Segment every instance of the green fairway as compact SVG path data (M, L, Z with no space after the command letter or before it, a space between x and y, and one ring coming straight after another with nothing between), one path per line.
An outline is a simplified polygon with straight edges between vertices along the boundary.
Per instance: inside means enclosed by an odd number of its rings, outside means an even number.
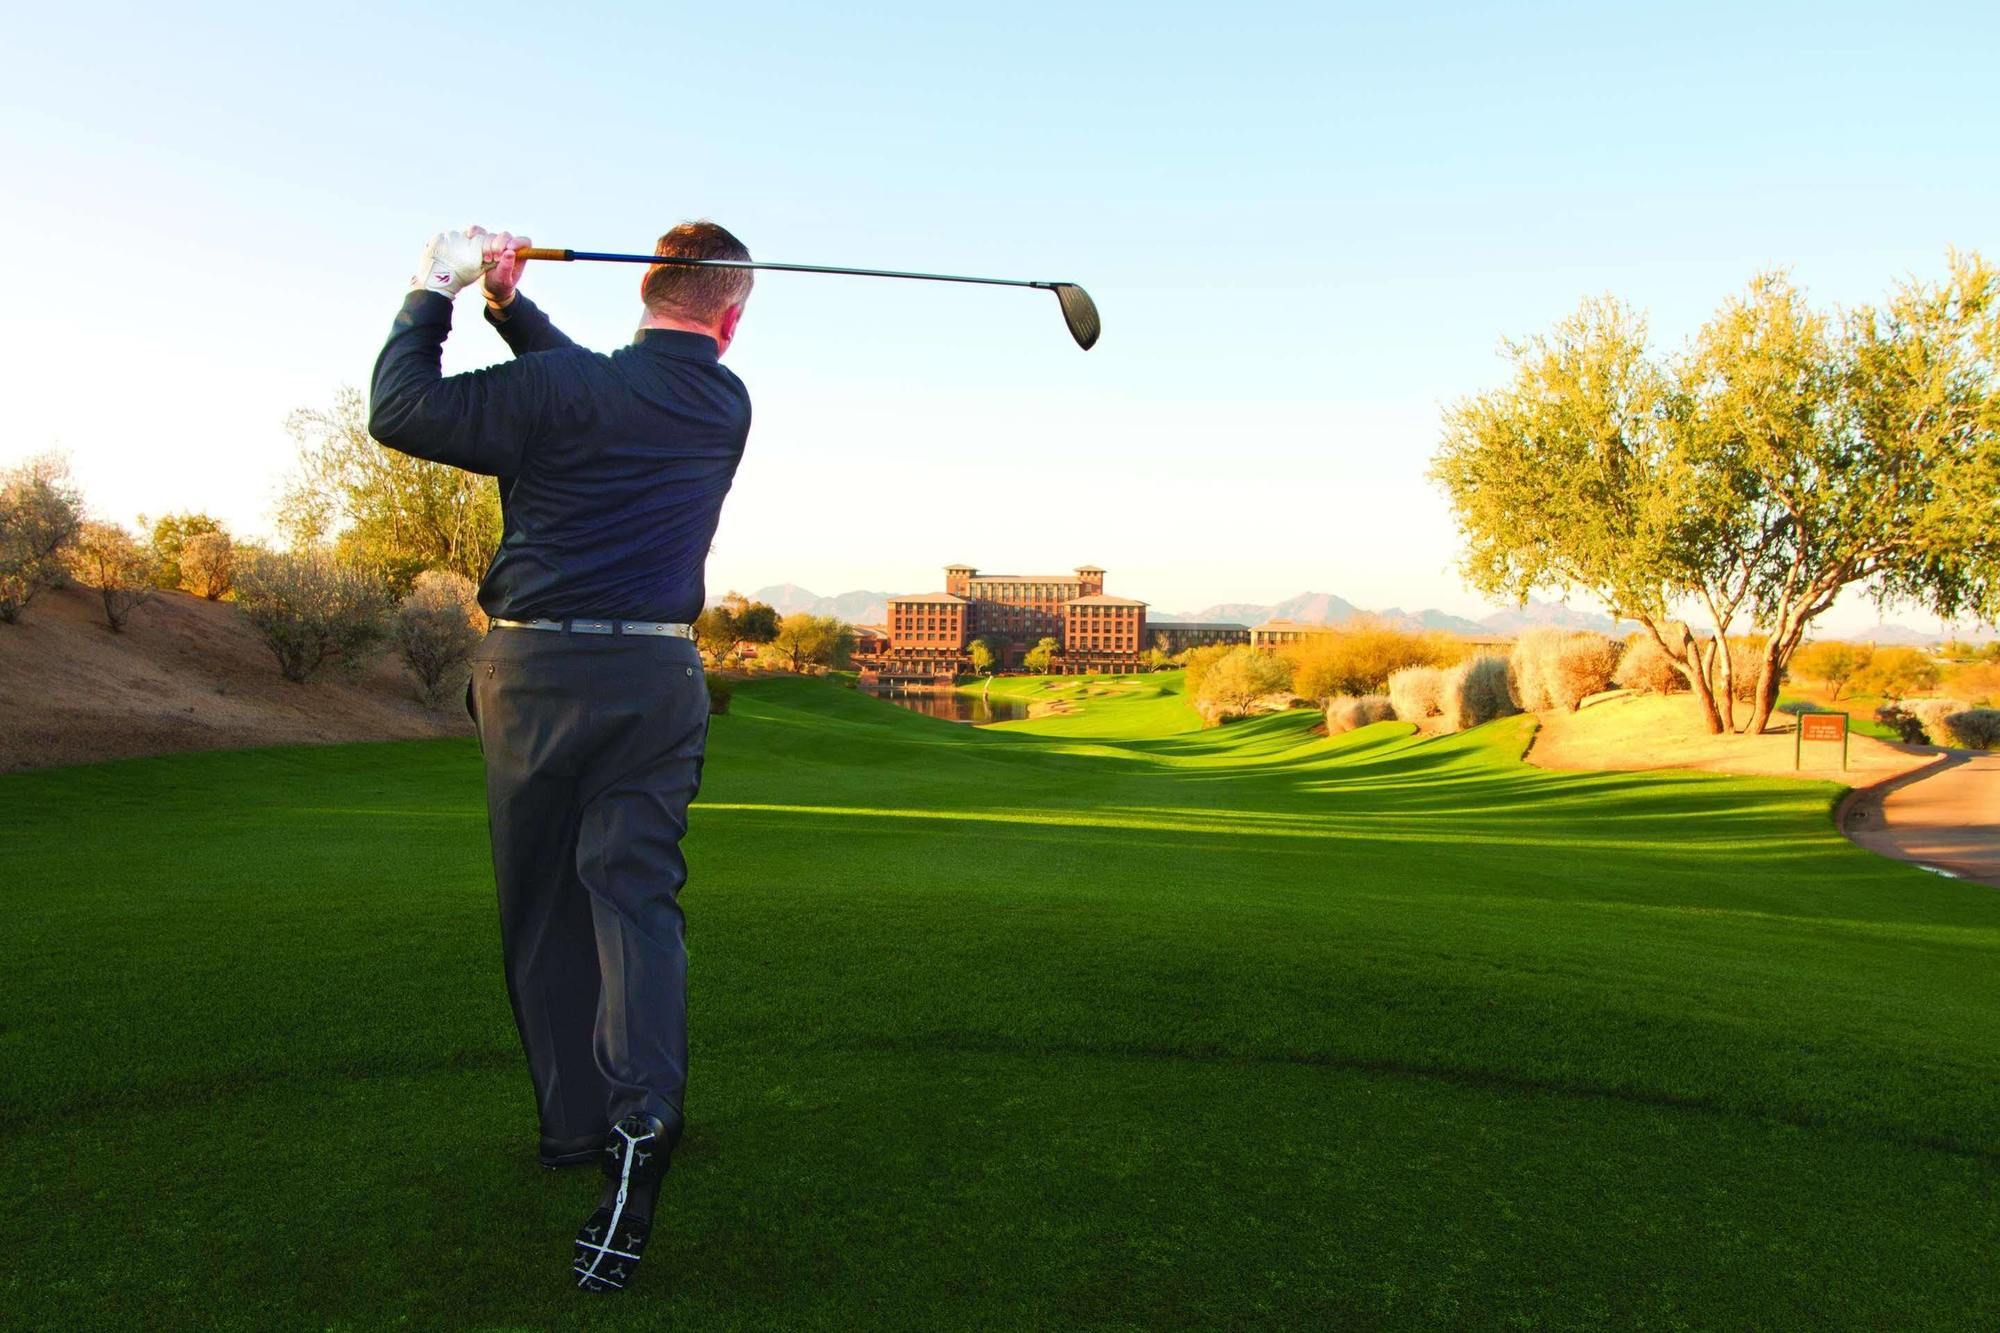
M1669 773L1557 774L1520 764L1530 718L1423 742L1392 722L1327 740L1303 711L1202 732L1167 676L993 686L1076 711L982 730L923 718L823 680L745 681L719 719L689 841L692 1058L688 1132L639 1284L610 1298L568 1288L569 1239L596 1191L590 1178L536 1168L534 1112L501 981L477 749L452 741L200 754L0 777L0 1181L0 1326L788 1328L1969 1328L2000 1321L2000 895L1863 853L1833 832L1830 784Z

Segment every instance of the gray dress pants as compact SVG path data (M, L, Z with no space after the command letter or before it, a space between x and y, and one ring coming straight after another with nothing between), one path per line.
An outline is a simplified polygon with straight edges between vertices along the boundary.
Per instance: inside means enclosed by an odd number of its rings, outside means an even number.
M495 628L476 650L468 697L485 761L490 830L508 991L534 1084L545 1154L590 1146L626 1113L653 1113L673 1128L681 1124L687 1065L685 921L677 897L687 875L680 843L700 779L708 718L707 685L696 645L684 639Z

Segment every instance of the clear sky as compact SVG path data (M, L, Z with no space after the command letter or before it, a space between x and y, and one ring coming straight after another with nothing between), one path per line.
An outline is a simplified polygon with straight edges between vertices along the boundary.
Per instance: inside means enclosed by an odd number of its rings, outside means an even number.
M2000 9L1992 5L1033 5L37 5L12 12L0 77L8 311L0 329L8 411L0 462L59 446L105 518L202 507L255 534L292 456L284 416L365 379L425 236L470 221L571 248L643 249L675 219L714 216L765 258L1077 280L1104 311L1104 341L1080 354L1044 293L763 274L730 362L752 387L757 424L710 563L711 591L794 580L820 591L930 589L954 559L1002 570L1107 565L1110 589L1172 611L1321 589L1366 605L1483 610L1453 571L1456 544L1444 501L1424 479L1442 404L1499 380L1498 339L1542 329L1585 295L1609 290L1648 309L1661 342L1675 343L1760 266L1785 265L1826 303L1873 300L1903 273L1939 274L1947 246L2000 251ZM525 287L580 341L613 347L637 324L636 269L538 266ZM466 296L446 367L467 369L505 354Z

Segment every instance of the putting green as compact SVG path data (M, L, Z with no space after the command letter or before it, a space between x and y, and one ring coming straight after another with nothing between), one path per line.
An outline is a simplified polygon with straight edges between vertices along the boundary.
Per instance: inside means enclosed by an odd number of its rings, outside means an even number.
M817 680L745 683L717 725L691 837L692 1123L640 1285L595 1301L565 1287L569 1235L593 1187L533 1166L534 1123L499 975L476 750L435 742L188 755L0 778L0 1180L0 1309L21 1325L666 1327L1992 1327L2000 1317L2000 896L1861 853L1831 830L1831 785L1684 774L1554 774L1520 764L1527 718L1427 742L1390 723L1325 740L1300 713L1199 732L1171 677L1057 683L1077 711L985 730L928 720Z

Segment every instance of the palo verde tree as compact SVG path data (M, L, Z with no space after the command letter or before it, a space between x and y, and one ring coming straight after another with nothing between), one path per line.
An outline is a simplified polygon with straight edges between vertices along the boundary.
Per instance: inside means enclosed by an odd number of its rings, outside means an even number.
M795 671L803 671L807 665L841 667L847 664L856 642L852 627L833 617L824 617L801 612L784 617L779 623L777 633L770 642L768 651L785 662Z
M739 592L732 590L720 600L717 607L729 616L737 639L762 644L772 643L779 634L780 615L772 605L752 600Z
M1462 568L1476 587L1524 598L1531 589L1586 590L1641 624L1700 699L1711 730L1732 728L1735 682L1726 641L1739 618L1759 629L1748 731L1760 731L1774 708L1784 669L1811 623L1848 587L1864 586L1881 601L1916 601L1942 617L2000 610L2000 425L1995 418L2000 392L2000 276L1976 256L1954 256L1942 284L1905 283L1880 311L1864 307L1840 320L1814 312L1782 275L1762 275L1704 327L1683 355L1665 363L1648 355L1642 321L1615 300L1590 301L1549 335L1510 345L1514 384L1453 406L1432 472L1450 496L1467 545ZM1707 615L1709 633L1702 637L1678 613L1692 605Z
M997 659L995 648L989 640L983 637L972 639L967 649L969 659L975 674L983 675L990 674Z
M279 501L278 522L297 550L327 545L344 562L385 577L400 593L425 569L444 569L478 582L483 576L501 537L501 512L495 479L406 455L376 443L368 433L366 403L356 390L343 386L330 408L296 410L285 423L298 447L298 464Z
M1635 311L1609 297L1589 300L1547 334L1504 345L1515 369L1511 385L1461 400L1447 411L1443 441L1430 473L1449 495L1465 542L1460 569L1475 588L1524 602L1532 590L1584 590L1641 625L1698 696L1711 731L1723 729L1707 657L1692 627L1672 614L1678 602L1705 577L1701 526L1714 506L1703 502L1699 479L1676 439L1673 386L1664 370L1647 356L1645 324Z

